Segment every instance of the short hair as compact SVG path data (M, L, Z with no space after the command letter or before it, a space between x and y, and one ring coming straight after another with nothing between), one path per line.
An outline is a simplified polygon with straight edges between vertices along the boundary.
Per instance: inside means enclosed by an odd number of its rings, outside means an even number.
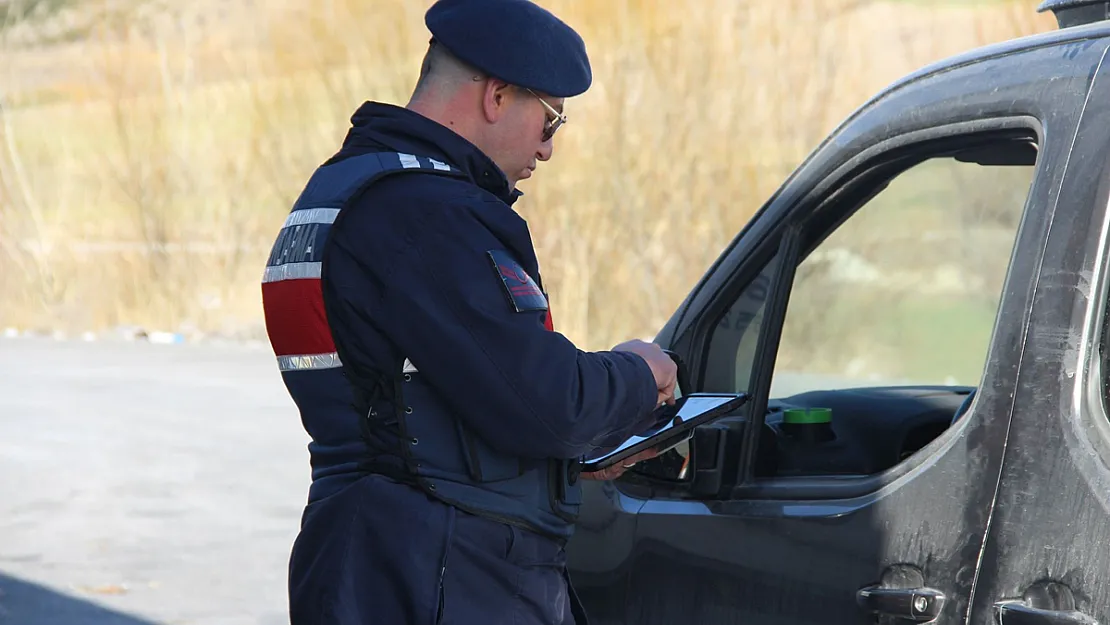
M483 73L461 60L433 38L430 42L422 62L419 76L414 91L414 95L419 93L433 82L439 80L444 80L448 82L455 82L467 79L478 77L484 77Z

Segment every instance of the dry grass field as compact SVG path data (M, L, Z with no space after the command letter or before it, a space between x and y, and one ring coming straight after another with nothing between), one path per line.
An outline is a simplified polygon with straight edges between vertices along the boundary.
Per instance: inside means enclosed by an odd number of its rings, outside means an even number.
M429 0L201 0L187 3L85 0L0 29L0 325L82 332L127 324L207 335L263 337L258 280L273 236L309 173L339 146L352 111L365 100L406 102L428 37L421 20ZM555 158L522 186L526 197L517 205L532 227L559 329L585 349L600 349L630 336L651 336L717 254L808 152L853 109L907 71L973 47L1055 27L1051 16L1034 14L1034 0L979 2L828 0L539 0L583 32L592 56L596 83L589 93L566 104L571 123L558 137Z

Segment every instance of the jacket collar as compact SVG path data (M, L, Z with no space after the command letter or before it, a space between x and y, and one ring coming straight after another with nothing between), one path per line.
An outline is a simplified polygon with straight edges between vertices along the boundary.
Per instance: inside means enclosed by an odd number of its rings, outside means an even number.
M519 191L509 188L507 177L491 159L471 142L450 129L409 109L377 102L364 102L351 117L351 125L339 156L348 151L357 151L369 147L378 148L383 147L393 151L409 153L443 160L464 172L473 183L496 196L510 206L523 194Z

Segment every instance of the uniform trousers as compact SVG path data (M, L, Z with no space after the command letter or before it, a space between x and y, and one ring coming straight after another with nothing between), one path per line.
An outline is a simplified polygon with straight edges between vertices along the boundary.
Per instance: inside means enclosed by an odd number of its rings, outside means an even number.
M306 506L290 559L289 592L291 625L586 625L583 610L567 579L565 549L556 541L521 528L466 513L430 497L418 489L378 475L366 475L332 495Z

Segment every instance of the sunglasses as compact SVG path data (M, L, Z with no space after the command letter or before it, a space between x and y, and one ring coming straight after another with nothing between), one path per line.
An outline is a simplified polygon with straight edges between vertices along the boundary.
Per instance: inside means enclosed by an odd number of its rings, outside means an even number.
M538 99L544 107L550 116L546 119L542 137L543 142L550 141L554 134L561 126L567 122L567 118L565 114L560 113L532 90L526 88L527 91Z

